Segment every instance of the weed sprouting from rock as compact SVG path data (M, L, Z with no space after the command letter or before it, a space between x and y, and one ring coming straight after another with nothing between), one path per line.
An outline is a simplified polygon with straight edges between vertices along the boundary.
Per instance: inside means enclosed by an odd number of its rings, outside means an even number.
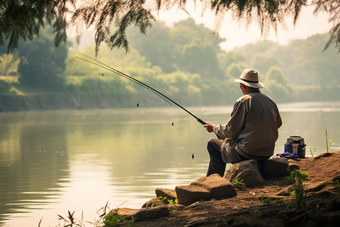
M326 139L326 150L328 154L329 150L329 149L332 144L333 141L330 139L329 144L328 141L327 129L325 129Z
M243 182L243 180L240 176L238 179L237 177L237 180L231 182L231 183L235 189L236 188L242 190L245 186Z
M333 185L334 188L338 190L338 193L340 197L340 181L338 180L336 180Z

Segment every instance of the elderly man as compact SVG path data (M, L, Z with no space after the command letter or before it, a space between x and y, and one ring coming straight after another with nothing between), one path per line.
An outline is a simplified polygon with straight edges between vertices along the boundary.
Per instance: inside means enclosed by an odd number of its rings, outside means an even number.
M210 157L210 161L207 176L216 173L223 177L225 171L226 163L236 163L247 159L266 160L270 158L274 152L275 143L278 137L278 129L282 124L281 118L276 104L271 98L261 93L259 89L265 86L258 81L258 74L255 70L249 69L245 69L239 79L234 80L240 83L240 88L244 95L235 102L231 116L227 124L219 124L207 123L204 126L209 133L214 132L218 139L212 137L208 143L207 147Z

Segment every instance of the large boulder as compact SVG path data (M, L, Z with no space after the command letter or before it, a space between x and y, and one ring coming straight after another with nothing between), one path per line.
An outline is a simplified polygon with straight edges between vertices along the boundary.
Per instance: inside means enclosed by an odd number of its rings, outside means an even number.
M259 171L258 164L256 160L250 159L252 160L247 160L237 163L233 164L229 170L225 173L224 178L231 182L235 181L239 178L241 178L247 187L248 186L254 186L263 185L265 181L264 180Z
M260 163L259 168L259 170L264 179L267 179L275 177L285 177L290 175L290 173L288 171L289 163L287 159L285 158L274 158L276 159L271 159L264 161L258 162Z
M197 201L208 200L215 198L233 197L237 195L235 190L231 183L227 180L221 177L217 174L213 174L208 177L202 177L187 186L178 186L175 188L177 193L178 203L186 206L191 204Z

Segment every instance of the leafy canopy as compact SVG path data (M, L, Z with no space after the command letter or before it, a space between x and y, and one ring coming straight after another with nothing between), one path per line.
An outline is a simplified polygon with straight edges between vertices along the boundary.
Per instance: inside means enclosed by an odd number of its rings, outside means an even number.
M91 27L95 27L95 50L97 55L100 44L104 42L108 44L111 48L122 47L128 50L129 48L126 30L129 25L134 25L139 28L141 33L145 33L147 29L155 19L152 13L157 13L162 10L167 10L175 8L185 11L186 0L95 0L91 1L77 0L0 0L0 45L4 45L5 41L9 40L7 48L7 53L17 48L19 39L32 40L34 36L39 34L40 27L44 27L44 23L52 24L55 32L55 45L58 46L61 42L65 42L67 37L66 28L71 28L76 32L78 41L79 41L84 29ZM216 16L216 31L218 32L224 17L227 12L231 12L235 20L241 23L245 22L245 26L249 25L254 19L257 22L263 35L267 34L272 27L276 32L278 25L285 26L285 17L292 17L295 24L303 7L308 5L308 0L200 0L203 4L203 11L210 10L214 12ZM314 0L310 3L315 6L315 14L322 12L327 12L330 16L330 20L333 24L330 40L328 41L327 48L333 41L340 50L340 5L338 0ZM192 0L196 3L198 0Z

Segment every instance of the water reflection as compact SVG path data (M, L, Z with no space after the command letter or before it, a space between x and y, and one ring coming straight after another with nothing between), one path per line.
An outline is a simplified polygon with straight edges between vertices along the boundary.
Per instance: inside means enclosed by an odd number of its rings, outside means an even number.
M184 185L206 174L208 155L206 151L206 142L214 135L206 133L203 127L192 118L180 110L173 108L136 108L132 109L115 109L35 112L21 113L0 113L0 220L5 226L36 225L43 215L43 226L56 224L57 218L56 214L66 214L67 210L75 211L79 214L84 211L84 220L92 222L97 210L110 200L112 209L123 203L122 207L138 208L146 201L154 196L154 189L160 187L173 188L177 185ZM328 137L334 141L331 150L339 150L339 119L340 103L300 103L279 105L284 125L279 130L280 136L276 145L276 153L283 152L283 145L287 137L293 135L303 136L307 145L307 155L309 155L308 148L315 146L318 153L325 152L325 129L328 129ZM218 123L228 120L232 106L187 108L193 113L206 121ZM196 159L190 158L193 152ZM170 125L175 121L175 126Z
M20 120L16 122L10 120L10 113L5 113L1 121L0 144L0 221L4 220L8 214L15 213L20 217L20 213L27 213L49 202L49 197L60 195L60 190L57 185L59 179L68 175L67 168L68 170L67 155L67 145L63 127L55 125L35 124L30 121L26 121L26 117L23 113Z

